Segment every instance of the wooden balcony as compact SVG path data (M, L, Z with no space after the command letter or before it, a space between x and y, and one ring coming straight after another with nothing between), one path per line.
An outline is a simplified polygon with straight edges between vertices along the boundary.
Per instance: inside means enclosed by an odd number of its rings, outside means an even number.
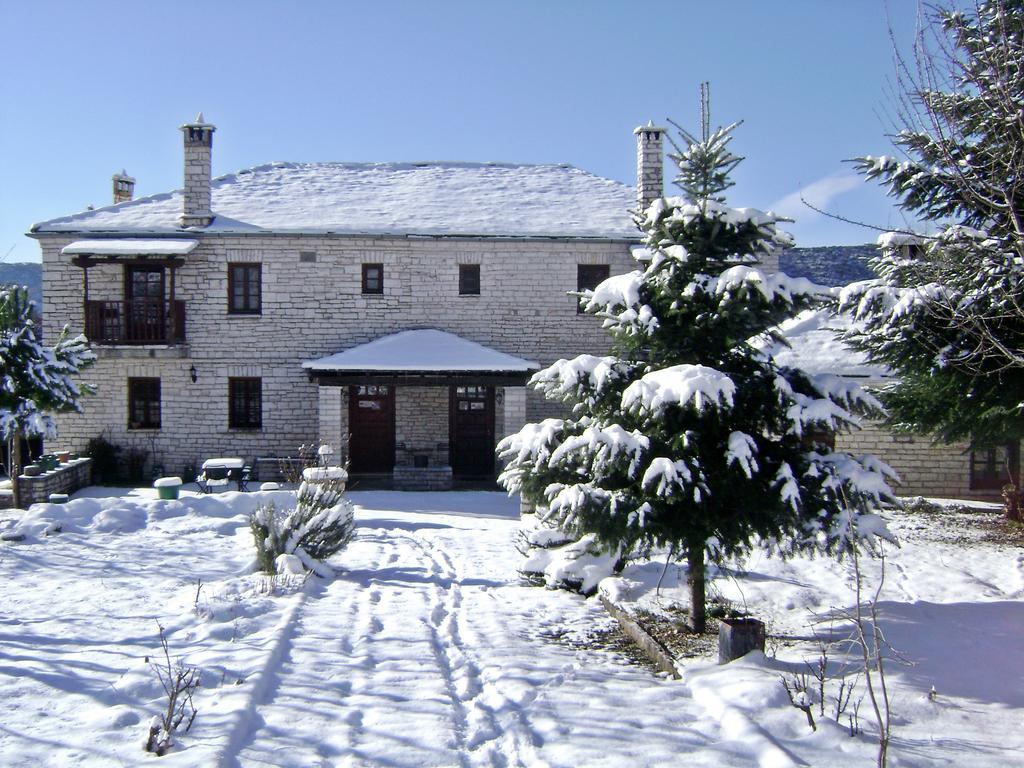
M122 345L143 344L170 345L185 343L185 302L178 300L171 302L159 299L124 301L85 300L85 334L92 344L111 344Z

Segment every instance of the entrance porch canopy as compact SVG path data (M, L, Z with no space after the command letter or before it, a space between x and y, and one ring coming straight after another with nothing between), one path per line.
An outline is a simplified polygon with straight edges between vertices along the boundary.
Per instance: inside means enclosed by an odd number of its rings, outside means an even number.
M524 386L531 375L540 368L538 363L500 352L450 333L434 329L417 329L391 334L327 357L304 362L303 366L310 378L322 386L340 386L360 384L374 384L420 386L442 386L464 384L510 386Z

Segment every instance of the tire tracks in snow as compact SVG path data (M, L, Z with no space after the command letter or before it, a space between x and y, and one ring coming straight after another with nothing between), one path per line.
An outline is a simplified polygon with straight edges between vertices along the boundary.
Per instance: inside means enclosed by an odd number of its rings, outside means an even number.
M545 765L534 748L536 736L530 729L522 708L503 695L496 686L485 681L479 657L463 639L460 625L465 626L469 619L463 607L462 574L447 553L428 539L408 538L431 562L431 572L441 580L434 586L429 621L436 660L452 702L458 748L463 766L495 766L499 768L521 768ZM501 721L497 709L514 712L514 716ZM540 692L533 694L526 703L531 703ZM448 582L447 590L440 582ZM557 683L565 679L559 674Z
M259 765L276 765L272 754L283 748L311 748L316 754L307 756L306 766L328 766L339 750L332 745L315 740L297 744L286 744L289 740L280 725L268 715L277 708L287 710L295 708L295 678L300 678L299 689L310 688L301 678L309 673L307 656L330 658L324 646L324 635L339 625L362 626L367 601L356 599L347 600L347 610L339 610L338 602L330 600L332 589L340 582L336 580L326 583L313 576L276 626L277 638L258 674L249 678L254 681L247 705L236 715L235 722L217 765L223 768L238 768ZM326 688L316 700L316 708L310 707L303 711L303 719L312 718L335 728L340 724L348 726L348 742L354 746L359 740L360 723L352 718L345 705L345 700L351 691L351 684L344 680ZM347 634L336 636L338 658L361 659ZM337 617L325 625L321 615L325 607Z
M490 625L503 606L477 584L466 588L463 563L453 561L441 542L421 530L411 534L388 528L365 528L347 551L349 568L327 584L314 579L290 605L275 628L276 638L258 673L248 678L253 685L246 704L234 715L230 733L216 763L221 768L278 764L273 755L289 754L287 765L323 767L344 764L372 765L391 750L402 753L401 764L484 766L531 768L547 765L536 748L543 741L531 727L526 710L546 690L563 684L574 672L567 668L527 695L503 695L500 671L501 649ZM432 743L418 743L409 736L426 731L403 722L409 714L407 701L426 708L427 730L434 730Z
M223 768L235 768L239 766L238 755L253 731L253 722L257 716L257 706L272 695L280 683L279 667L290 649L296 626L296 619L308 598L308 585L292 599L291 605L287 607L275 628L276 637L265 660L255 678L253 686L245 706L235 713L225 745L217 759L217 765Z

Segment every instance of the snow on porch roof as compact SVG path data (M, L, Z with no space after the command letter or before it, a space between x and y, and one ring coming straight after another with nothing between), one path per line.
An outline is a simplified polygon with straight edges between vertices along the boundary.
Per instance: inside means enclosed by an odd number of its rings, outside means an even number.
M97 239L95 240L81 240L73 242L63 248L62 253L68 255L105 255L109 256L126 255L186 255L196 248L199 240L185 239Z
M534 362L500 352L450 333L433 329L422 329L405 331L383 337L330 356L302 363L304 368L311 371L334 372L444 372L460 371L524 373L538 370L540 366Z

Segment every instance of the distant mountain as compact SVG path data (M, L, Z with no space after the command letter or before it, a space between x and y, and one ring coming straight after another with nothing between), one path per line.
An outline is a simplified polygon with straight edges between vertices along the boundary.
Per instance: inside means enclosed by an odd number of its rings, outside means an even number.
M779 267L782 272L794 277L804 277L820 285L831 286L844 286L854 282L878 277L870 270L868 262L879 253L877 246L871 244L855 246L830 246L787 249L780 254Z
M27 286L32 300L36 302L38 309L42 311L41 263L8 263L0 262L0 284L13 284L21 286Z

